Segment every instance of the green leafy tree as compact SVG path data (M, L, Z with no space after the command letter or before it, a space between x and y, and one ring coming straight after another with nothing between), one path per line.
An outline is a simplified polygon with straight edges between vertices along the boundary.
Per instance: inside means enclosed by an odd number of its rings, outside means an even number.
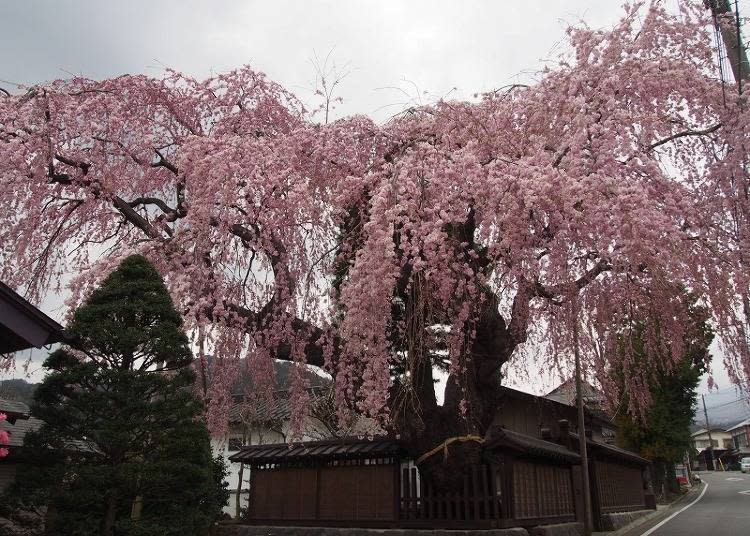
M697 386L711 359L709 347L713 339L713 333L708 323L709 315L705 309L697 305L694 297L686 294L691 320L685 331L683 356L674 367L666 368L662 365L668 360L660 360L650 374L650 390L653 398L652 403L643 418L637 418L627 413L618 416L620 439L623 446L652 461L652 479L655 491L660 494L665 487L668 491L675 492L679 489L675 474L675 464L681 461L691 446L690 427L693 420ZM632 344L639 366L647 366L644 349L647 331L652 339L659 337L659 325L638 325L635 329L629 330L630 338L622 337L621 344ZM627 407L629 393L625 392L623 407Z
M19 497L38 501L43 498L49 505L46 522L46 533L65 535L102 534L155 535L200 534L206 531L228 498L223 460L213 460L208 432L202 418L203 406L192 390L195 380L187 338L181 328L182 322L156 269L142 256L130 256L118 267L75 313L69 328L75 337L72 348L54 351L43 364L48 373L36 392L33 413L45 422L40 431L29 438L28 444L37 455L37 463L31 464L16 486Z

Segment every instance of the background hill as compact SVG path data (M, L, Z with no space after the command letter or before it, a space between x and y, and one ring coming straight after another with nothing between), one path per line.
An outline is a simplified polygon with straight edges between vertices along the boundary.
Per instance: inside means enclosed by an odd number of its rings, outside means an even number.
M711 427L726 428L730 427L750 417L750 393L742 393L735 389L730 387L711 392L705 395L706 406ZM698 429L705 428L705 421L702 402L700 395L698 395L695 409L693 431Z
M5 380L0 380L0 398L22 402L28 405L30 405L32 401L34 391L38 385L37 383L30 383L23 379L9 379Z

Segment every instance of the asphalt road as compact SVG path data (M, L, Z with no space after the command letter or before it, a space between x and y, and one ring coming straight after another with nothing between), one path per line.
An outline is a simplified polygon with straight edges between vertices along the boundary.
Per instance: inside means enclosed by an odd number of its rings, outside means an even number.
M750 536L750 475L734 471L730 472L706 472L699 475L708 485L708 489L699 500L654 530L655 526L666 518L661 518L647 523L639 527L637 534L644 536ZM667 515L678 512L696 499L686 502L682 502Z

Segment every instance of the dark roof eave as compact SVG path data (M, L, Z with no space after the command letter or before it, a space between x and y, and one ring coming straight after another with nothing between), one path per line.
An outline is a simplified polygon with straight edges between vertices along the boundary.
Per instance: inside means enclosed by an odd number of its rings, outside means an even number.
M41 347L60 342L70 342L72 338L61 325L22 297L9 286L0 281L0 303L5 303L22 318L26 318L32 324L38 326L42 333L47 332L45 340L30 342L27 336L15 332L11 325L4 329L8 329L20 339L5 349L10 353L33 347Z
M520 454L533 457L546 459L573 464L580 464L580 456L576 453L568 449L561 445L506 429L501 429L493 432L494 436L488 439L483 445L485 450L491 450L496 448L505 449L509 449Z
M400 443L386 438L378 438L371 440L350 439L344 439L302 442L295 444L280 443L276 444L246 446L228 458L233 462L242 462L252 464L281 463L288 463L308 460L317 462L333 460L376 458L385 457L401 457L404 452Z
M587 438L586 444L588 449L595 453L601 453L608 457L627 461L641 465L649 465L651 462L631 451L617 447L616 446L603 443ZM579 436L575 433L570 433L570 435L578 444L579 440Z

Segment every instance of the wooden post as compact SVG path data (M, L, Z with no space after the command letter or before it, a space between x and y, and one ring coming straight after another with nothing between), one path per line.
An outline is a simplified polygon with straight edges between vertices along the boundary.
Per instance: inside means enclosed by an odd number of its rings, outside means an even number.
M410 505L411 507L411 487L409 479L410 475L408 467L402 469L402 485L401 485L403 494L402 505L402 515L404 510L406 511L406 515L401 517L407 519L412 519L410 514L411 510Z
M579 320L577 316L578 310L576 306L576 314L573 320L573 336L575 367L576 391L578 418L578 425L579 447L581 462L584 515L584 532L585 536L590 536L592 530L591 507L591 501L589 477L586 434L581 371L581 364L578 331L578 326Z
M705 401L705 397L702 393L702 401L706 428L708 436L709 443L708 450L708 454L710 459L711 465L710 469L709 469L707 461L707 469L711 470L716 470L714 457L713 452L713 444L711 432Z

